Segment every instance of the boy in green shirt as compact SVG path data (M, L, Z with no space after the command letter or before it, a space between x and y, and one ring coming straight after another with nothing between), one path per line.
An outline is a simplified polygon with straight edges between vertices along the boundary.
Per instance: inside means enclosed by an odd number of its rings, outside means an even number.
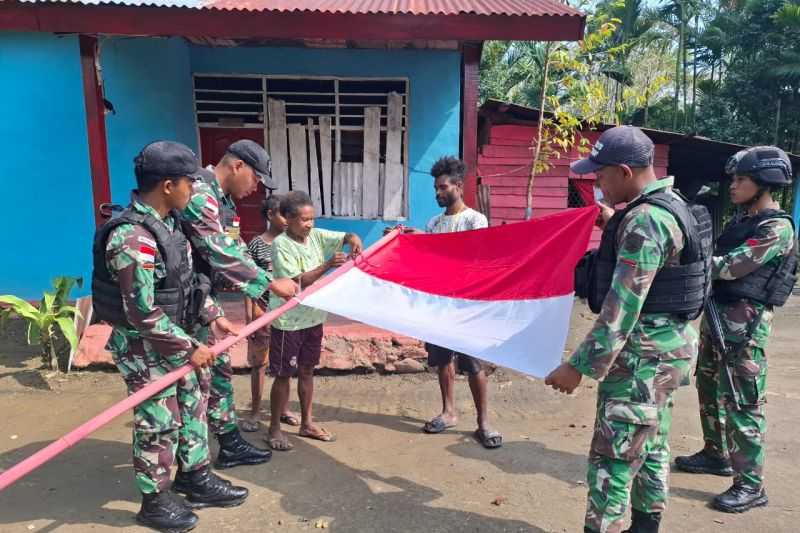
M334 436L323 428L314 424L312 417L313 377L314 368L320 361L324 324L327 312L300 305L282 315L272 323L269 359L269 370L274 379L270 396L271 420L268 438L269 446L275 450L286 451L293 448L287 437L281 430L281 415L286 411L289 397L291 377L298 376L298 392L301 408L300 436L329 442L334 440ZM285 232L274 239L272 246L273 276L295 279L302 289L322 278L329 270L342 265L348 258L342 251L343 245L350 245L351 257L358 255L363 247L361 240L357 235L314 228L314 207L308 194L295 190L283 198L280 205L280 212L288 224ZM286 301L274 294L270 296L270 308L276 309Z

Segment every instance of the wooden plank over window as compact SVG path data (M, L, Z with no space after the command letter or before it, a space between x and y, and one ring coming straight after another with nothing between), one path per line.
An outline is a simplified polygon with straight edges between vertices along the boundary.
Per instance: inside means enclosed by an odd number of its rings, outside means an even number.
M279 184L278 194L299 189L310 193L320 216L396 220L407 217L408 135L408 80L403 78L347 78L249 75L195 74L194 79L197 128L262 128L273 162L273 172ZM353 163L359 166L339 166L337 175L337 163ZM359 199L352 197L355 186L359 187Z

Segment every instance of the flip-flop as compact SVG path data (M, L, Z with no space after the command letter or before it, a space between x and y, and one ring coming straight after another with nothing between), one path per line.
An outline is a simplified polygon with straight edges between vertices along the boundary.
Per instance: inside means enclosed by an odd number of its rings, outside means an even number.
M503 443L502 435L496 431L489 431L478 429L476 429L474 433L475 438L487 449L493 449L500 448Z
M316 440L324 442L335 442L336 438L335 436L323 428L319 428L323 433L311 433L302 431L298 432L298 436L309 439Z
M267 436L265 440L270 448L271 449L277 451L289 451L293 449L293 445L289 442L288 438L284 439L275 438L271 438Z
M437 434L442 432L449 428L455 427L456 424L448 424L441 416L437 416L428 422L426 422L422 429L425 433L432 434Z
M256 432L260 429L261 425L258 421L254 421L249 419L242 419L239 423L240 429L245 432Z
M280 422L289 426L298 427L301 422L295 415L291 414L285 414L280 416Z

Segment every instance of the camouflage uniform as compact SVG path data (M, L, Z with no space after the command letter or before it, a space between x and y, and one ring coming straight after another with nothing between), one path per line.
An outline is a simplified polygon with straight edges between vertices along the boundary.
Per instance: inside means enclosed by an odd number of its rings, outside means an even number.
M739 398L737 407L734 393L726 376L720 374L724 362L712 341L708 325L704 320L701 326L701 339L696 374L702 429L706 445L722 457L730 456L731 463L740 481L749 486L760 487L763 482L764 442L766 423L764 408L767 370L765 347L772 330L773 310L770 306L744 299L730 304L718 303L724 336L729 347L740 347L733 355L732 374ZM779 261L793 249L794 233L790 222L782 218L773 218L762 223L754 236L725 256L714 256L712 273L713 279L730 280L742 278L772 261ZM748 332L752 337L747 341Z
M183 218L189 223L187 228L194 251L208 263L213 271L217 290L224 283L252 298L257 299L266 291L271 280L267 272L257 267L244 244L227 233L220 219L221 204L235 210L232 200L224 195L216 179L210 185L199 179L193 183L193 193L190 201L183 213ZM229 354L223 353L217 357L211 369L210 395L208 403L208 418L210 430L215 434L226 434L238 428L231 380L232 368ZM208 328L204 328L196 335L199 341L213 345L215 340Z
M587 478L589 491L585 525L586 531L621 532L630 493L633 508L644 513L660 513L666 508L670 451L668 443L674 390L688 383L691 364L697 352L697 333L689 322L669 314L640 314L650 287L658 271L664 266L679 265L685 238L674 216L660 207L645 203L633 208L621 222L617 236L618 256L611 287L593 328L568 362L582 374L600 380L594 435L590 450ZM667 178L648 185L642 193L671 188L674 180Z
M110 233L106 247L106 265L114 281L118 282L123 298L123 307L131 327L114 325L107 347L131 394L187 362L197 343L180 327L169 319L160 308L154 306L154 287L166 274L165 266L152 235L140 225L122 224ZM206 414L206 396L203 390L208 380L192 372L172 386L134 407L133 460L137 487L144 494L166 491L170 485L170 470L175 462L176 451L180 470L188 472L204 468L209 462ZM131 207L135 210L162 220L154 209L134 196ZM176 231L176 220L169 215L163 221L169 231ZM206 307L207 318L214 319L217 311L209 300ZM191 250L187 243L186 253L191 258Z

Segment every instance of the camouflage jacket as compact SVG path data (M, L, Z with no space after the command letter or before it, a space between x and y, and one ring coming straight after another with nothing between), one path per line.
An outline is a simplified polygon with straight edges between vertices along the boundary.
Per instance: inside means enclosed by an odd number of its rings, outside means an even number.
M123 367L130 364L129 372L123 371L127 381L131 374L138 374L145 370L140 361L120 361L120 357L133 354L146 357L150 376L142 376L142 382L167 372L186 363L196 344L189 334L178 325L172 322L162 310L154 305L154 291L158 282L166 277L166 268L153 235L142 226L130 224L121 224L110 233L106 246L106 265L113 280L119 283L125 313L132 327L114 325L107 347L115 356L117 364ZM152 207L144 203L134 193L131 205L134 210L151 215L158 220L162 220L169 231L176 231L178 222L170 215L163 219ZM209 298L205 305L205 316L211 321L219 315L219 310ZM191 263L191 249L187 242L186 253Z
M183 218L188 222L187 229L193 248L212 268L215 277L219 276L228 284L237 290L252 298L258 298L266 291L271 280L270 274L257 266L243 243L238 240L234 240L227 235L220 218L220 203L232 201L224 195L216 179L211 185L199 180L194 182L191 200L183 212Z
M783 218L772 218L759 225L755 235L724 256L713 256L712 279L732 280L744 277L772 261L779 261L793 250L795 235L790 221ZM752 327L752 345L764 348L771 333L774 312L771 308L752 301L744 299L734 303L718 305L726 340L735 344L741 343ZM704 323L703 330L707 330Z
M631 374L636 357L656 358L667 365L672 360L692 359L696 356L697 334L689 322L669 314L642 314L641 310L656 274L663 266L679 264L684 242L684 236L674 216L662 208L649 204L641 204L630 211L620 224L616 238L618 256L610 290L605 299L600 313L592 329L571 357L568 362L581 373L599 380L611 375L618 377ZM648 185L642 193L647 193L662 189L671 190L673 178L665 178ZM624 349L627 354L623 361L617 358ZM680 382L685 383L689 374L680 377Z

